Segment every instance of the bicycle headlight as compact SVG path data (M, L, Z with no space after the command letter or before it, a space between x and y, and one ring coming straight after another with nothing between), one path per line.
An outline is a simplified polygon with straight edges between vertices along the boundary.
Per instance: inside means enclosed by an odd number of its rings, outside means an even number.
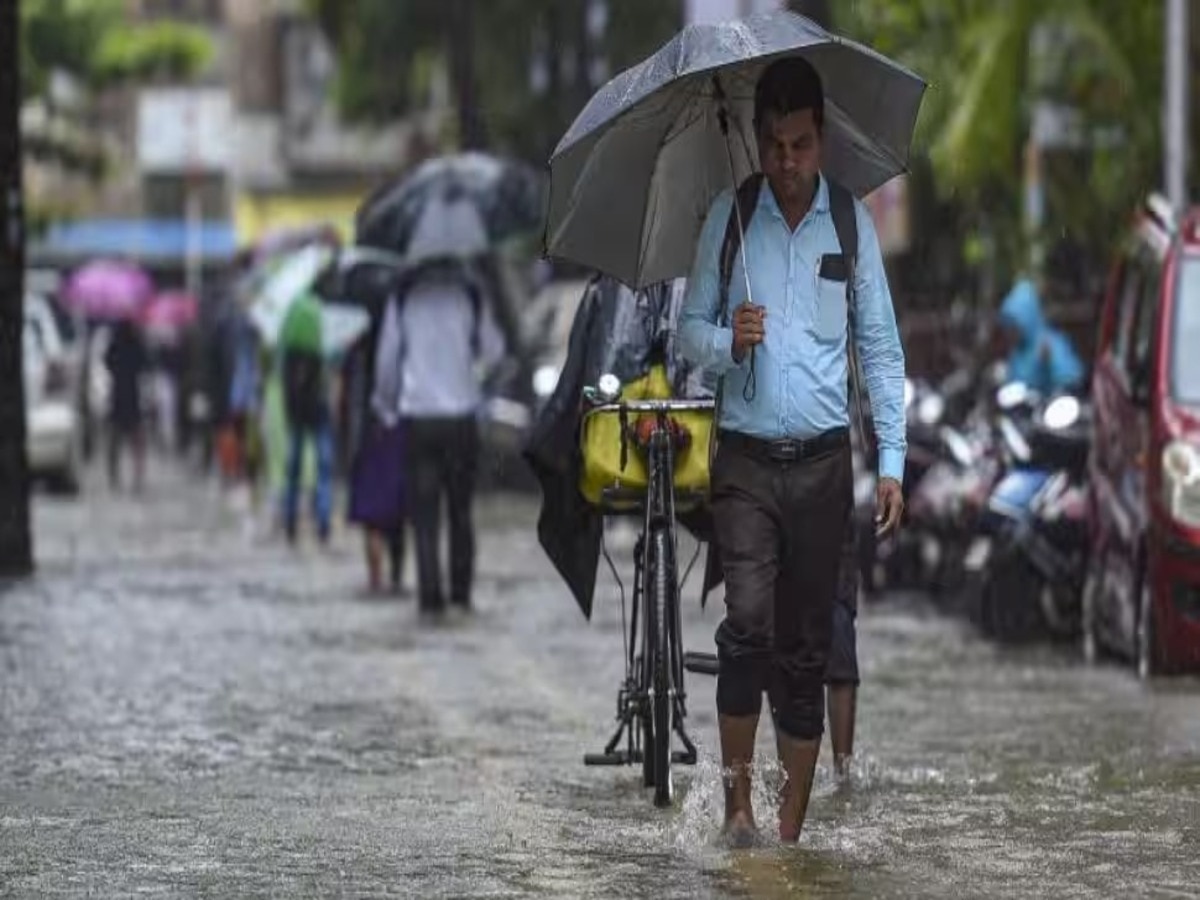
M622 385L619 378L615 375L611 373L605 373L599 378L597 386L600 398L603 402L610 403L615 401L621 396Z
M1200 448L1190 442L1174 441L1165 448L1162 460L1164 503L1170 514L1177 522L1189 527L1200 528Z

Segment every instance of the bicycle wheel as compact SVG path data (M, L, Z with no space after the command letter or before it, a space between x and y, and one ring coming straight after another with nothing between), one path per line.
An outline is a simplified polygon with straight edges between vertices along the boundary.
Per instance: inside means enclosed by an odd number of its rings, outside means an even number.
M669 534L666 527L660 525L653 529L647 555L647 641L652 657L651 705L653 712L653 740L655 802L656 806L668 806L673 800L673 782L671 771L672 700L671 693L672 671L670 651L670 603L674 603L673 567L671 563Z

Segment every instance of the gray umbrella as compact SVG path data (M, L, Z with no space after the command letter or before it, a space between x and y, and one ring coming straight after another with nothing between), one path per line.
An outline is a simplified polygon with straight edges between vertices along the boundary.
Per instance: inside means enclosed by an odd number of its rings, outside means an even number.
M716 195L758 168L752 98L758 77L772 60L798 54L811 62L822 76L826 100L823 171L860 197L907 169L911 136L925 84L919 77L866 47L827 32L807 18L788 12L771 12L717 25L690 25L647 60L615 77L596 93L563 138L550 161L550 205L545 238L546 254L586 265L638 287L687 274L704 217ZM722 135L719 112L723 105L729 112L730 134Z

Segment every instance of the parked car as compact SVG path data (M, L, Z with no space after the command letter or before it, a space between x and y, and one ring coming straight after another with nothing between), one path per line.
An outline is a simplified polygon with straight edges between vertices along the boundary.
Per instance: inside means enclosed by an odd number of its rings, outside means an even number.
M1140 212L1112 272L1100 324L1092 387L1095 437L1089 462L1092 559L1083 595L1083 651L1088 660L1107 650L1135 661L1140 676L1200 666L1200 208L1177 220L1164 200L1152 196Z
M80 371L78 355L50 301L42 295L30 293L25 296L23 328L24 379L26 410L26 449L31 475L46 479L56 489L69 493L78 492L81 463L81 430L76 401Z

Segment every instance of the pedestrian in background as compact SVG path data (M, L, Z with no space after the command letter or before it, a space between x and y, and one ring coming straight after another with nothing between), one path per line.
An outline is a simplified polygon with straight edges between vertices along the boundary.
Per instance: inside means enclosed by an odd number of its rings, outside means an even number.
M329 543L331 529L334 453L333 427L329 394L330 387L323 349L320 303L314 295L307 293L292 304L282 326L279 344L285 410L288 431L286 477L283 502L284 529L289 543L297 542L303 459L306 442L311 442L316 458L316 478L313 493L313 513L319 541L323 544Z
M373 405L382 423L401 425L404 434L405 474L410 514L416 537L419 605L423 615L438 616L448 608L461 613L471 610L475 554L472 508L479 448L476 417L482 398L480 375L504 358L504 339L478 273L472 263L448 257L427 258L405 275L387 306L376 364L376 386ZM439 551L443 503L447 513L450 543L449 591L444 590Z
M134 491L140 493L144 486L145 464L145 433L143 420L142 383L149 364L149 356L145 342L136 324L129 320L120 320L114 326L103 358L111 380L109 419L108 469L110 486L118 490L120 483L120 459L123 450L127 445L133 458L134 480Z
M373 408L371 401L375 393L375 366L383 325L382 311L375 311L368 331L348 357L345 368L347 389L343 395L347 453L350 463L350 492L347 516L349 522L362 526L370 594L379 594L384 590L383 571L385 555L388 561L390 590L402 596L405 552L406 505L405 500L405 449L402 427L398 420L385 421ZM399 352L394 346L389 352Z

